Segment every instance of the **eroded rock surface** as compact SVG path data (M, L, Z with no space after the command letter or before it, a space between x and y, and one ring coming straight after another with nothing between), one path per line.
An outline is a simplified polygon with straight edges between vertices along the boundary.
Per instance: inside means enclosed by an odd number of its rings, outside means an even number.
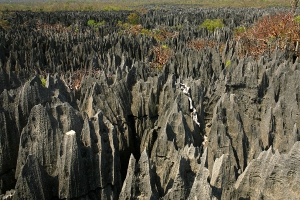
M276 50L271 55L263 55L257 59L247 56L242 58L237 52L237 43L232 39L233 28L243 25L247 26L262 16L287 10L283 8L253 9L198 9L179 7L152 9L150 5L147 12L139 15L143 29L156 30L163 26L168 31L179 32L162 43L175 52L163 68L151 68L154 56L151 48L159 44L157 39L140 34L130 34L117 25L119 20L125 20L131 11L107 12L67 12L51 13L13 12L8 14L12 29L0 30L0 196L4 199L203 199L299 199L300 134L298 128L300 121L300 66L297 60L290 59L289 52ZM189 41L200 38L212 39L225 45L196 50L188 46ZM213 32L197 28L207 18L222 18L226 26ZM96 29L86 25L89 19L107 22ZM231 65L225 65L229 59Z

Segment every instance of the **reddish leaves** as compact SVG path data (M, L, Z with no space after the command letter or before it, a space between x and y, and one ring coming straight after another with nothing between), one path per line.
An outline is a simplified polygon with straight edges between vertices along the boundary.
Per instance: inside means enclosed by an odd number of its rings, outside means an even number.
M268 16L263 18L256 23L251 27L245 31L239 32L235 35L235 39L240 43L239 53L243 56L247 54L257 57L259 55L266 52L273 52L276 48L281 49L285 49L287 48L292 51L297 51L296 46L300 39L300 23L294 20L294 16L290 13L281 13L272 16Z
M67 31L71 29L68 27L66 27L60 24L51 24L43 23L39 21L36 24L36 30L46 30L53 31L57 33L62 33Z
M160 68L164 67L169 59L174 56L174 51L166 46L165 45L159 46L161 45L153 47L152 52L153 52L155 56L153 62L151 63L151 67L156 68Z
M201 50L205 48L205 47L209 47L212 48L217 45L217 43L211 40L193 40L189 42L187 46L188 48L192 48L197 50Z

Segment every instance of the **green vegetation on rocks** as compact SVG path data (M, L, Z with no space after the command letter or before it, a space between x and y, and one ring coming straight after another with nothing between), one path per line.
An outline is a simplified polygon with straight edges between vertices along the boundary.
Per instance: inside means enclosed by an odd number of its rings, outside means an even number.
M100 21L102 22L97 22L94 20L90 20L87 22L88 26L89 26L93 28L97 28L101 26L105 25L106 21L105 23L105 20Z
M130 13L130 14L127 18L128 22L133 25L135 25L139 24L140 18L138 14L133 12L134 13Z
M198 27L201 28L205 28L210 31L213 32L214 32L216 28L220 28L224 27L224 24L222 20L220 19L207 19Z

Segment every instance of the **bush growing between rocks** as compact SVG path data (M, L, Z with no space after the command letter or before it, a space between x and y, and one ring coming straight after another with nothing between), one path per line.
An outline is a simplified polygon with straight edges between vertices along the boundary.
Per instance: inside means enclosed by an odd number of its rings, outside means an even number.
M95 22L95 21L96 20L89 20L87 24L89 24L87 25L91 27L94 26Z
M209 32L214 32L216 28L220 28L224 27L224 24L221 19L207 19L199 26L200 30L202 28L207 28L207 30L211 31Z
M45 30L45 29L53 31L57 33L64 33L71 30L71 26L67 27L59 23L55 24L51 24L43 23L40 21L38 21L35 25L34 30L38 31Z
M247 30L246 29L244 26L239 26L241 27L234 28L233 32L235 33L233 34L237 34L242 33Z
M87 23L87 25L93 28L97 28L103 25L105 25L106 21L105 23L105 20L100 21L102 22L95 22L95 20L89 20Z
M197 50L201 50L205 48L205 47L209 47L212 48L218 44L214 41L210 40L198 39L200 40L192 40L188 42L187 47L190 48Z
M227 67L229 67L231 64L231 60L228 60L225 65Z
M150 38L153 37L159 43L166 41L167 39L177 37L179 34L180 33L175 31L171 32L167 31L164 27L161 27L157 29L153 29L151 30L143 28L144 27L140 24L135 25L127 23L123 23L122 21L118 21L118 26L122 28L123 30L120 31L119 34L131 34L134 36L135 36L139 34L144 35Z
M170 47L168 45L164 44L161 46L163 49L168 49Z
M195 39L197 40L192 40L187 43L187 48L188 48L199 51L204 49L207 48L214 48L216 47L219 51L219 53L223 53L222 52L225 46L225 43L221 42L217 42L211 39Z
M140 34L148 36L152 34L151 30L147 29L145 29L143 28L140 32Z
M300 28L299 17L294 17L292 13L281 13L270 16L267 16L261 19L249 28L242 32L236 32L235 36L235 40L239 42L239 55L244 56L247 54L256 57L264 53L272 53L276 49L289 50L294 56L298 56L299 49L298 47L300 39Z
M0 27L1 27L6 30L10 28L10 24L8 20L5 19L5 16L6 18L8 14L4 14L3 12L0 12Z
M131 14L127 17L128 23L129 23L133 25L135 25L139 24L140 18L138 14L133 12L134 13L129 13Z
M151 63L151 67L154 68L162 69L166 64L168 60L174 56L174 51L172 49L165 45L159 45L154 47L150 50L154 53L155 56L153 62Z
M299 23L300 23L300 15L299 15L295 17L294 20Z
M6 29L10 28L10 25L8 21L6 20L0 20L0 27L4 28L2 29Z
M118 26L122 29L124 29L119 32L119 34L133 34L131 35L135 36L141 33L142 34L148 34L148 33L147 29L143 29L142 25L138 24L137 25L133 25L128 23L123 23L122 21L118 21Z
M46 87L46 82L47 82L45 78L44 77L40 77L41 82L43 87Z

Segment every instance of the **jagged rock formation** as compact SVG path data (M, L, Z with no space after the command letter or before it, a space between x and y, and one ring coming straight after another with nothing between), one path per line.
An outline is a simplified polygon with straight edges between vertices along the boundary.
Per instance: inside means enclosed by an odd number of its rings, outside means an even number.
M171 31L176 29L179 33L163 43L174 50L174 55L162 69L151 68L151 62L155 56L150 49L159 43L154 37L148 37L142 34L135 35L119 31L123 28L117 25L118 21L126 19L131 11L109 12L70 12L48 13L14 12L8 15L13 28L8 30L0 29L0 69L0 197L6 199L207 199L299 199L299 157L300 92L299 88L300 68L298 60L291 59L289 52L276 50L273 54L260 56L257 60L251 57L240 57L237 52L238 44L232 40L233 27L251 24L261 16L285 10L280 8L256 9L195 9L173 6L169 10L148 8L148 12L141 15L140 22L145 29L156 29L162 26ZM188 41L199 38L207 38L225 44L223 48L209 47L199 50L189 48ZM212 32L198 28L205 18L219 18L224 19L225 27ZM96 30L86 25L89 19L100 21L105 20L106 24ZM82 80L76 87L72 87L78 79ZM225 64L230 59L230 66Z
M51 198L51 190L53 189L50 182L52 177L48 178L47 174L38 161L35 157L34 155L29 155L19 175L15 188L15 192L13 196L13 199L47 199Z
M155 177L153 172L150 168L150 164L148 155L147 154L146 150L144 150L142 154L138 163L136 163L136 159L135 159L132 154L129 161L128 169L125 181L124 181L122 190L120 194L119 199L131 199L135 198L144 199L157 199L159 198L157 189L155 185Z
M239 177L234 186L235 191L233 197L237 199L242 198L270 199L298 199L299 195L299 159L299 148L300 143L296 142L292 147L292 149L286 154L280 155L277 149L274 153L273 148L270 149L261 153L258 158L251 161L245 170Z

